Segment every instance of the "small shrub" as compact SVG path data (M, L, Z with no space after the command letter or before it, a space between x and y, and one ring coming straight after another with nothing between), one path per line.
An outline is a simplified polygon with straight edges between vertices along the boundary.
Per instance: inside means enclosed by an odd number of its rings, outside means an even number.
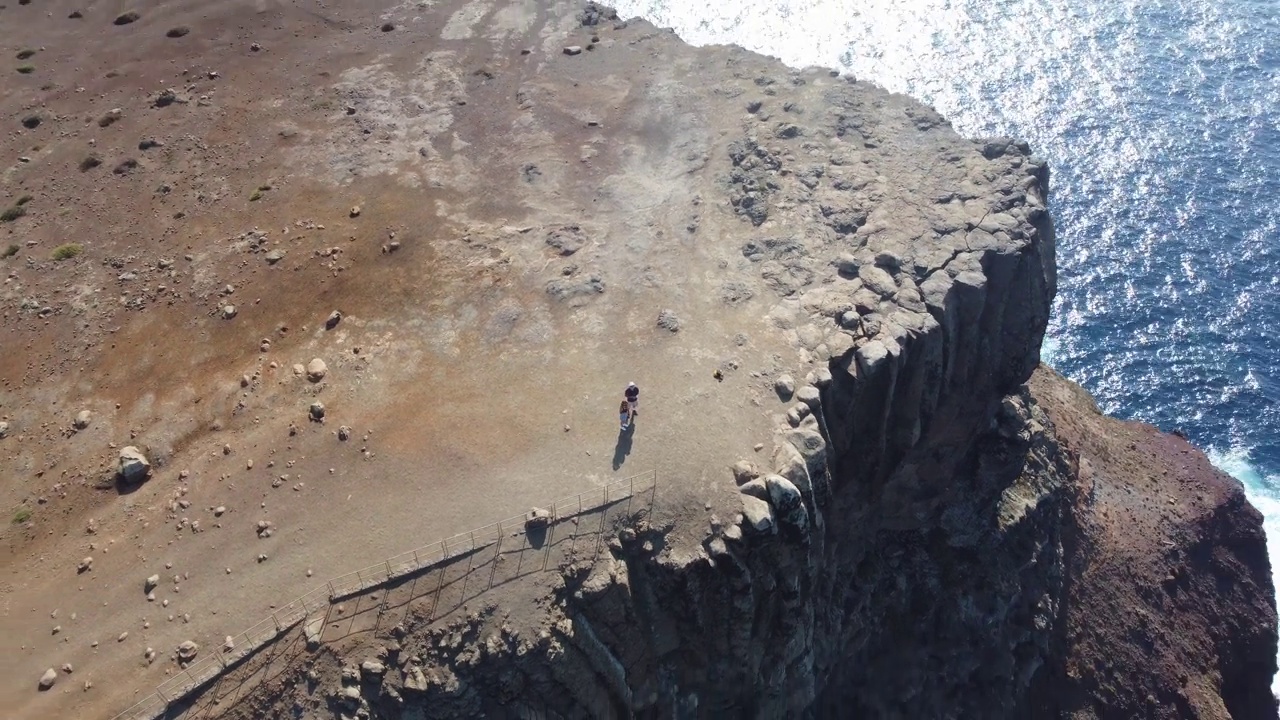
M86 172L101 165L102 163L101 159L94 155L90 155L82 160L79 165L80 172Z
M73 258L82 253L83 249L82 245L75 243L67 243L56 248L52 251L51 258L56 261L61 261Z
M190 33L190 29L184 26L179 26L170 29L166 32L166 36L170 38L180 38L185 36Z
M115 114L108 114L101 117L98 121L98 126L102 128L108 127L118 120L119 116Z
M391 22L387 22L382 24L380 28L382 32L390 32L395 29L395 25Z
M71 12L68 16L69 19L78 19L83 18L83 13L78 10Z
M124 175L128 174L133 170L137 168L139 164L137 160L132 158L127 158L121 162L113 169L113 173L119 175Z
M130 24L140 19L140 13L133 11L129 11L117 16L113 22L114 25L121 26Z
M249 202L254 202L260 200L263 196L262 190L257 190L253 192L249 198Z
M17 72L21 74L29 74L34 73L35 67L31 65L21 65L16 68Z
M20 246L16 244L11 244L0 254L0 258L8 258L12 257L18 253L20 249Z
M12 524L23 524L30 520L32 513L29 507L24 506L17 509L12 516Z
M7 222L11 222L16 220L26 214L26 208L20 205L16 205L7 209L0 214L0 221Z
M22 125L28 129L34 129L39 126L42 121L39 115L30 115L22 119Z
M16 206L23 206L30 202L30 201L34 199L32 195L23 195L18 198L16 202Z
M16 58L19 60L25 60L35 55L36 51L32 49L23 49L17 53Z

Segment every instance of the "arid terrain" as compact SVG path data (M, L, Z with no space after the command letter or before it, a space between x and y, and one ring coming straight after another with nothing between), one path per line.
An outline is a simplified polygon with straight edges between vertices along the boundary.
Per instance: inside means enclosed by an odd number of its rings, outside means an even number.
M1036 366L1054 280L1047 168L1021 142L962 140L932 110L823 69L794 70L734 48L688 48L670 33L580 2L425 0L401 3L164 0L154 3L0 0L4 69L0 252L0 503L9 515L0 531L0 700L10 718L114 717L180 670L178 646L193 640L207 657L232 635L331 576L634 474L657 473L656 513L643 548L674 588L657 606L697 606L713 579L670 580L715 565L753 537L804 538L807 568L779 597L824 597L875 624L840 588L878 587L882 554L870 565L844 553L850 547L926 548L935 521L957 534L951 480L986 473L984 436ZM1257 701L1252 679L1274 670L1275 614L1256 518L1230 481L1196 464L1192 523L1227 502L1244 520L1229 568L1266 660L1232 688L1219 670L1245 641L1216 635L1199 648L1190 708ZM1084 567L1068 537L1079 452L1125 453L1095 422L1061 420L1089 403L1052 376L1031 390L1054 400L1047 411L1073 444L1013 520L974 509L973 527L999 527L977 547L1041 548L1043 566ZM1081 680L1072 699L1044 705L1083 707L1100 692L1064 647L1106 656L1132 636L1110 630L1066 636L1074 608L1111 595L1052 576L1034 621L964 599L974 629L1007 622L1030 633L1007 687L1059 687L1036 668ZM747 712L671 691L707 681L748 694L756 677L685 677L675 650L702 625L672 621L656 651L617 663L633 674L607 703L556 713L658 716ZM823 686L834 659L875 652L878 632L836 619L828 637L808 604L804 640L788 643L754 711L765 717L836 702ZM530 633L576 615L544 599L556 582L534 581L488 592L482 602ZM199 714L386 716L377 698L308 703L246 691L252 701ZM1142 517L1087 515L1102 527L1179 529L1160 489L1137 483ZM1124 673L1104 672L1116 707L1137 708L1185 672L1170 665L1133 701ZM1167 569L1143 543L1131 574L1100 575L1120 585ZM618 406L628 380L642 388L635 428L619 432ZM136 447L151 464L145 483L122 481L123 448ZM1031 399L1004 420L1040 428ZM1000 455L1020 458L1056 441L1034 439ZM767 638L774 606L756 612L757 635ZM626 573L618 544L603 572ZM528 691L555 697L562 676ZM616 649L627 633L610 627L603 643ZM902 711L932 707L904 694ZM1032 475L1015 468L991 484ZM481 711L459 699L454 716Z

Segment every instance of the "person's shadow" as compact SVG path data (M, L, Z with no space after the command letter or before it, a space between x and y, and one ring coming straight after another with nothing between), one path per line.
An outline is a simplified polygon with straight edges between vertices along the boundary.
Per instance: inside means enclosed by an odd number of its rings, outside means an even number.
M616 443L612 466L614 470L618 470L623 464L632 447L632 443L635 425L634 421L624 430L620 429Z

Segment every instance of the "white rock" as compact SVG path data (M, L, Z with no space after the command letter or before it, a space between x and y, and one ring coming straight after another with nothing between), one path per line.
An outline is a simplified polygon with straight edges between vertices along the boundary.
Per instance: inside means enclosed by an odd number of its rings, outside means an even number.
M234 317L237 313L237 309L235 305L227 304L222 309L222 315L224 319L230 319Z
M306 367L307 378L312 382L318 382L324 378L327 373L327 365L321 358L315 358L310 361Z
M39 681L39 690L48 690L54 685L58 677L56 672L53 668L49 668L44 672Z
M92 418L92 413L87 409L79 412L73 422L73 426L77 429L85 429L90 425Z
M147 458L137 447L127 446L121 449L119 456L119 473L127 483L133 484L140 483L148 479L151 467Z

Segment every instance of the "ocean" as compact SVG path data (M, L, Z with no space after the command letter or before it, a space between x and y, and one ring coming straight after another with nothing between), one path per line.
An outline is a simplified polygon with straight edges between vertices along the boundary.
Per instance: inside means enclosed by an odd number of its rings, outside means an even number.
M743 0L705 5L684 0L614 0L622 17L640 16L696 44L733 43L780 59L791 66L831 66L932 105L966 136L1009 135L1027 140L1052 166L1051 208L1057 226L1059 289L1043 352L1045 361L1087 388L1109 414L1179 431L1206 450L1215 465L1242 481L1252 503L1264 513L1270 557L1280 559L1280 39L1280 0Z

